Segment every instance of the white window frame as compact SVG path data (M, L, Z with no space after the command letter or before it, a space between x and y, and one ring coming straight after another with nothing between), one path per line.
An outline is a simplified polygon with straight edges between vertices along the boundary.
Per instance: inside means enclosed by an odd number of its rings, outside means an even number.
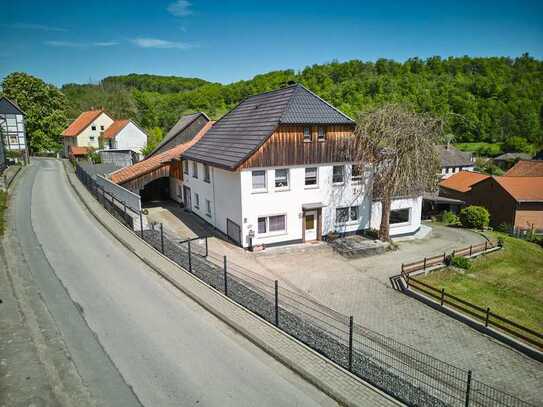
M307 126L303 128L303 139L304 143L311 143L312 141L312 134L311 127Z
M305 189L314 189L319 188L319 167L306 167L305 170L304 179L304 183ZM315 184L307 184L307 170L310 169L315 169Z
M327 137L327 134L326 127L322 126L319 126L317 132L318 130L317 136L317 140L318 142L322 142L326 141Z
M251 171L251 184L252 192L255 193L260 193L267 192L267 184L268 186L267 177L267 171L265 170L255 170ZM253 174L257 172L262 172L264 175L264 187L260 188L255 188L254 186L253 177L254 175Z
M183 160L183 172L185 175L189 175L189 161L187 160Z
M354 183L361 183L364 177L364 169L362 165L360 164L352 164L351 167L351 182ZM356 176L352 175L354 174L354 170L355 168L359 168L360 170L360 174Z
M194 196L194 208L199 209L200 207L199 203L200 205L199 193L196 193L195 191Z
M336 207L335 218L335 224L338 225L342 226L355 224L359 222L360 218L360 205L350 205L352 206ZM337 210L347 210L347 216L345 221L339 221L337 215ZM357 217L353 219L353 210L354 208L357 212Z
M412 207L409 207L405 208L398 208L392 209L390 210L389 219L389 224L390 228L394 228L406 226L410 225L412 222ZM408 210L408 221L404 222L396 223L390 223L390 215L391 217L393 211L400 211L402 210Z
M285 191L289 190L290 186L290 170L287 168L280 168L275 170L274 171L274 187L276 191ZM277 172L279 171L286 171L286 185L284 186L277 186Z
M345 225L349 223L350 215L350 207L336 207L335 210L335 224L338 225ZM347 212L346 220L340 220L338 216L338 210L346 210Z
M206 201L206 216L211 217L211 201L208 199L204 200Z
M205 164L203 164L204 172L204 179L203 177L204 182L209 183L210 183L211 179L210 173L210 169L209 165Z
M198 163L196 161L192 161L193 165L192 177L196 179L198 179Z
M256 225L257 225L256 230L257 235L261 237L270 237L283 235L287 234L288 224L288 219L286 213L280 213L276 214L271 214L267 215L257 216L257 220ZM272 217L277 217L282 215L284 218L284 229L276 231L270 231L269 218ZM265 219L266 231L262 233L258 231L259 219Z
M333 165L332 170L332 184L335 185L343 185L345 182L345 165ZM341 168L342 176L342 181L339 182L335 181L334 180L334 168Z

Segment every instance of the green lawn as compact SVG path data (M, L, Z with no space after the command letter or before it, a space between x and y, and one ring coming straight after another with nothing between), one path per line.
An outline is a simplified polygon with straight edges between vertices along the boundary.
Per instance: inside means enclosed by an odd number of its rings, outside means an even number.
M7 203L7 193L3 191L0 191L0 236L2 236L4 232L5 226L5 210Z
M543 332L543 248L535 244L494 232L490 232L489 237L494 239L500 236L504 239L504 249L473 260L471 269L463 274L447 269L435 272L419 279L437 288L443 288L450 293L482 307L490 307L491 311L497 314L510 319L539 332Z

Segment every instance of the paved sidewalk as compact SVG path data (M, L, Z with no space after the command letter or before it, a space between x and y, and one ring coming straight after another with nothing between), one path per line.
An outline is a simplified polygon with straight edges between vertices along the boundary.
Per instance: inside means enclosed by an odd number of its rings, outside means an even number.
M317 249L293 250L286 248L273 249L262 253L250 253L218 238L209 239L210 252L218 257L225 255L234 263L272 279L276 279L289 288L307 294L329 307L346 315L353 315L356 322L451 364L474 372L474 377L496 388L537 404L543 403L543 365L489 337L427 306L392 289L388 278L399 273L402 262L408 262L484 241L482 236L474 232L437 225L433 225L432 235L425 239L399 243L400 250L367 258L348 260L334 253L326 246ZM164 208L151 208L151 217L160 222L164 222L166 228L182 238L188 238L213 232L203 222L174 205L169 205Z

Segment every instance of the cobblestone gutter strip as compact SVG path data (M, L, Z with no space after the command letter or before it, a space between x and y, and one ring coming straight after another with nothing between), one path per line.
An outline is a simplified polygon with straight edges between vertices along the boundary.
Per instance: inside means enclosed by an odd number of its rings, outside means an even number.
M68 180L83 203L91 213L105 228L152 269L208 311L242 334L265 351L300 375L341 404L347 406L398 406L402 404L351 374L328 360L302 343L295 340L265 320L257 317L230 299L222 295L216 290L207 285L172 261L159 253L119 222L105 210L98 203L78 180L73 171L65 162L65 167ZM256 301L253 299L245 298L246 301ZM264 315L269 313L263 310Z

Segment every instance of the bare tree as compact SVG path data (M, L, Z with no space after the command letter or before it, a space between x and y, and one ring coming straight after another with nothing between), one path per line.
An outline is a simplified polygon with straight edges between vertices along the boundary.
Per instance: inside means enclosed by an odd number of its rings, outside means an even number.
M351 155L355 161L371 164L374 172L373 185L373 193L375 198L380 199L382 206L379 240L390 241L390 226L389 222L392 201L394 197L419 195L426 190L433 190L437 183L440 166L439 153L436 145L442 141L442 121L426 114L412 112L403 105L387 104L371 112L359 114Z

